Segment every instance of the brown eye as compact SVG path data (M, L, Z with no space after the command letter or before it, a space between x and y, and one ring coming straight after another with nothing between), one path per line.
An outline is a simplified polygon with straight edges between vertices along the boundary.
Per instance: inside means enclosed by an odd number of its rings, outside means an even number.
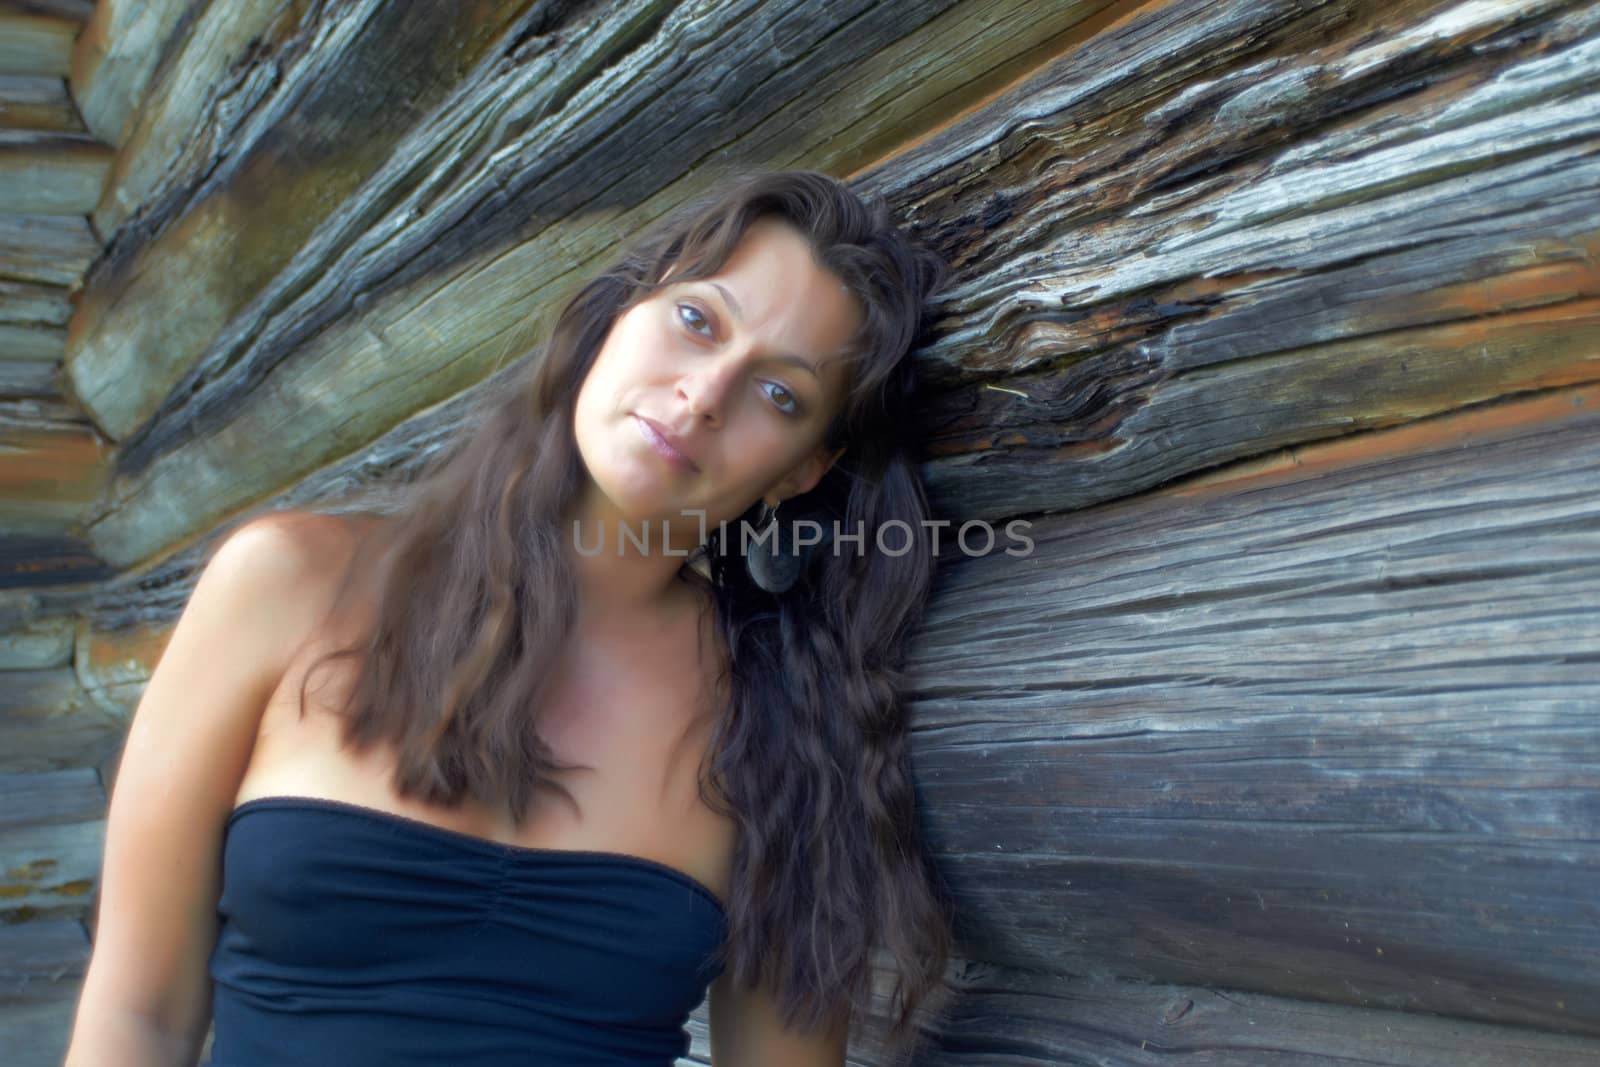
M707 328L706 332L700 335L710 337L710 322L699 309L692 304L680 303L677 307L680 320L685 322L693 332L700 333L696 323L703 323ZM688 312L688 317L683 313Z
M762 385L771 387L772 391L768 392L768 396L773 399L774 403L778 410L787 415L799 415L800 411L797 399L792 392L778 382L766 382Z

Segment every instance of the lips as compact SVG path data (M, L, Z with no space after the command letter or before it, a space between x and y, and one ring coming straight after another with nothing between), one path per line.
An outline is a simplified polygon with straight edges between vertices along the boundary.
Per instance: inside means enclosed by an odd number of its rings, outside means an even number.
M634 417L642 435L657 453L675 465L686 471L698 471L698 466L686 451L681 438L656 421L635 413Z

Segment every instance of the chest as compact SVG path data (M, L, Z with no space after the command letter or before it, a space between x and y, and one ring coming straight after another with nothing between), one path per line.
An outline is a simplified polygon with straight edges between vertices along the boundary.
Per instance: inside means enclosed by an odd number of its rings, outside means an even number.
M356 660L326 660L307 675L316 657L334 646L332 641L312 641L292 662L263 711L256 743L234 804L266 795L315 796L353 803L518 847L625 852L677 867L725 897L734 842L734 822L707 807L698 786L715 707L716 647L703 628L661 627L649 641L637 634L571 641L530 716L555 761L587 765L555 776L572 794L577 810L549 792L539 792L519 828L506 813L467 802L449 808L398 795L392 787L395 753L383 746L360 753L342 745L339 708L355 680ZM303 716L300 712L301 683L308 678Z

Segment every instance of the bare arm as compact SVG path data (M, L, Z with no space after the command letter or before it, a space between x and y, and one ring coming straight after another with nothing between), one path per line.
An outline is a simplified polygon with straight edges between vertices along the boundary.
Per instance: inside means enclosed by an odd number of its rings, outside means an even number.
M117 768L109 806L93 949L77 1008L64 1066L193 1067L210 1024L211 994L208 965L217 934L215 909L220 893L220 836L248 762L262 710L282 672L304 610L293 593L309 559L294 523L267 515L233 531L208 560L135 711Z
M749 991L735 989L728 972L723 972L710 985L708 1003L712 1067L842 1067L846 1062L848 1031L842 1026L830 1032L808 1034L784 1029L775 1003L769 991L764 989Z

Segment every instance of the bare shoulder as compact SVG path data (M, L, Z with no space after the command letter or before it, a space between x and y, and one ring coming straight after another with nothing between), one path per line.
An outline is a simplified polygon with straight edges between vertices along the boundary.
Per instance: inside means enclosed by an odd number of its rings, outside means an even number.
M200 581L229 586L234 602L248 605L255 618L253 629L268 640L281 657L291 656L301 642L311 633L331 603L337 583L359 540L360 523L342 516L312 512L285 510L256 516L229 532L213 547Z
M254 517L225 534L212 553L214 558L227 551L238 560L269 571L273 577L305 577L333 551L346 550L354 544L363 525L358 518L324 513L295 510L278 510Z
M274 513L253 518L230 530L209 547L184 608L173 626L140 697L112 773L93 950L74 1027L76 1033L125 1033L129 1017L147 1021L185 1050L199 1051L209 1016L208 956L216 940L223 831L256 742L262 714L290 656L322 606L314 591L323 587L340 534L337 523L306 513Z
M284 509L252 518L229 532L212 550L213 560L228 555L230 567L242 567L254 580L296 583L296 587L325 581L338 571L359 543L361 534L372 525L365 518Z

